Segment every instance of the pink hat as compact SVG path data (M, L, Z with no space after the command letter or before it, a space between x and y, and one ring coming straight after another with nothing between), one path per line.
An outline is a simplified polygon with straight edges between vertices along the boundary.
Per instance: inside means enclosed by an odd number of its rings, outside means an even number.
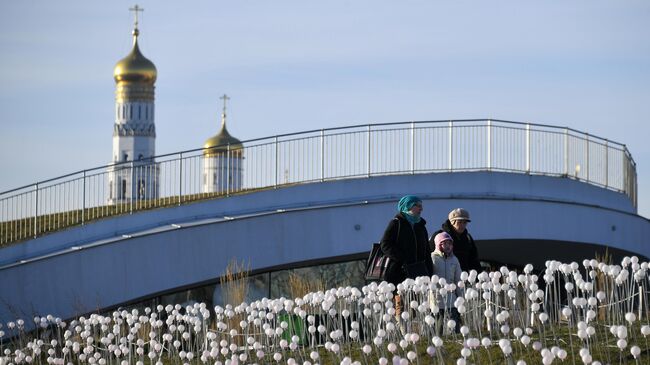
M438 234L437 234L434 239L434 242L437 248L441 242L449 240L452 244L453 242L453 238L446 232L442 232Z

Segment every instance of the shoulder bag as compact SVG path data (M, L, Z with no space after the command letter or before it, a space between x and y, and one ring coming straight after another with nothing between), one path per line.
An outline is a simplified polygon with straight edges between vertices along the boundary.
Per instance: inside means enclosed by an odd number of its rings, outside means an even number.
M389 262L390 258L384 255L384 254L379 243L374 243L368 259L366 263L365 274L365 279L368 281L380 281L384 280L385 272Z
M385 272L389 264L390 258L384 255L384 253L381 249L380 243L374 243L371 251L366 263L365 272L365 277L366 281L381 281L385 279ZM398 226L397 237L399 237L400 230L401 226L399 221L397 218L393 218L397 221Z

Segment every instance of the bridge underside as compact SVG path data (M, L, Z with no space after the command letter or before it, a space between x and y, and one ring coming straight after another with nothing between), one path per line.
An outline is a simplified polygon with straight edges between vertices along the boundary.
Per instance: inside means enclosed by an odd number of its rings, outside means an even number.
M504 240L481 240L478 244L481 249L481 259L490 263L494 266L505 265L509 267L522 267L530 263L537 269L544 269L546 260L562 260L562 262L577 262L581 264L584 259L596 259L602 262L614 263L620 263L625 256L638 256L640 260L648 261L648 257L638 253L614 247L597 244L537 239L508 239Z

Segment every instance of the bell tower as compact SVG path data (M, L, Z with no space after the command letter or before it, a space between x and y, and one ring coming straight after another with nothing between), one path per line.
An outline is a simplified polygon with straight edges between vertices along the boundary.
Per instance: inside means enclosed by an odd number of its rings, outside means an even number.
M132 32L133 40L133 45L130 53L116 64L114 71L114 79L116 84L115 124L113 130L113 148L112 165L109 171L109 203L116 203L134 200L156 199L159 194L158 167L153 159L155 155L154 91L157 72L155 65L141 53L138 43L139 32L138 23L138 13L145 10L136 5L131 10L135 15L134 28Z
M221 98L223 101L223 110L221 116L221 128L219 132L204 143L203 158L203 176L202 193L214 193L225 194L241 190L242 186L243 148L242 142L228 133L226 126L226 103L230 98L224 94Z

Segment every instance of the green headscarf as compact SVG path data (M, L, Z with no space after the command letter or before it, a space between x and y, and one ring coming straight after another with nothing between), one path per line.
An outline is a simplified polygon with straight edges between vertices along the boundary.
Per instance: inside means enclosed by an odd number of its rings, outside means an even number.
M402 214L412 225L419 222L421 218L419 215L414 215L410 210L416 203L421 203L421 199L416 196L412 195L406 195L400 199L398 205L398 209Z

